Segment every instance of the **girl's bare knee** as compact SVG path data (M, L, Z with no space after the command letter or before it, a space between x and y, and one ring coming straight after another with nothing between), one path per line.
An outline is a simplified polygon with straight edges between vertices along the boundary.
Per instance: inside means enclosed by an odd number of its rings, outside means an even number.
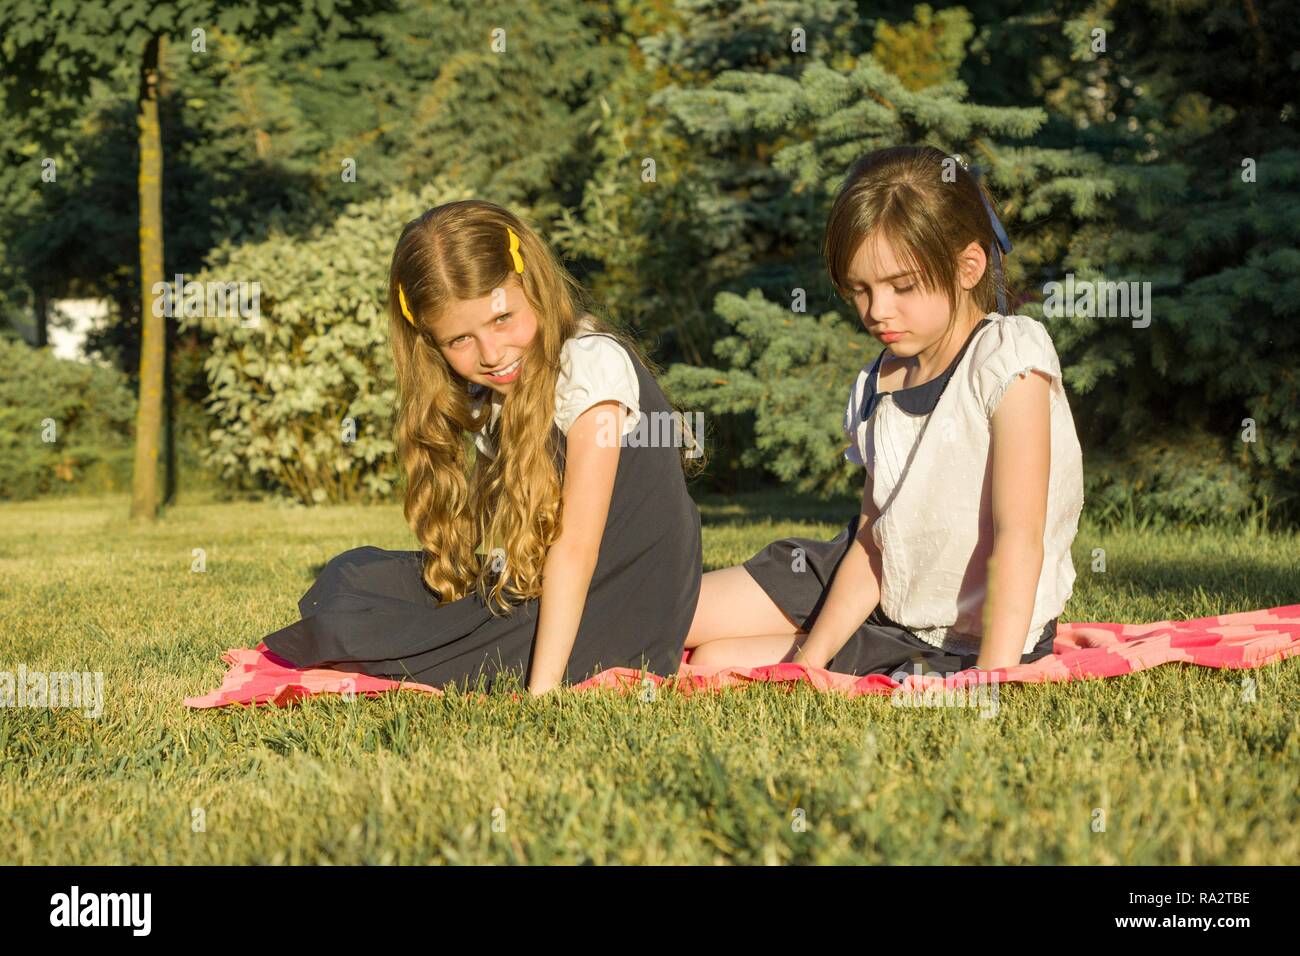
M791 634L797 631L796 623L778 607L742 565L705 573L693 621L684 647L693 648L725 638L781 635L788 627Z

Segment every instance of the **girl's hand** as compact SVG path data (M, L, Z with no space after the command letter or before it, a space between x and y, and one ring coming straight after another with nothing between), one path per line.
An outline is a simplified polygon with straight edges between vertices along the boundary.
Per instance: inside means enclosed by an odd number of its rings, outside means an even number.
M559 685L553 684L549 685L530 685L527 692L534 697L539 697L556 690Z
M823 659L824 655L818 654L810 656L805 653L805 647L802 643L796 651L791 660L791 663L800 664L808 668L825 669L829 661L829 658Z

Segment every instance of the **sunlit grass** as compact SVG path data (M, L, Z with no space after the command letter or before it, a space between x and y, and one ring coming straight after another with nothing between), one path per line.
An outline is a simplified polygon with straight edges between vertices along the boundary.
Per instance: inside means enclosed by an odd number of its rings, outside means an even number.
M1300 858L1300 825L1293 810L1300 783L1300 661L1242 672L1172 665L1101 682L1003 687L992 720L969 708L898 708L887 698L845 699L797 688L753 687L689 698L662 691L651 702L603 691L520 701L397 693L351 702L325 696L291 708L187 709L181 699L215 688L224 672L221 651L253 644L296 618L296 602L328 557L359 544L414 548L398 507L297 508L186 499L152 529L131 526L125 496L0 505L0 670L102 671L107 701L100 718L60 709L0 708L0 863L219 863L1293 863ZM1076 585L1065 620L1142 621L1227 613L1298 602L1300 539L1228 530L1102 531L1084 525L1075 544ZM738 563L781 535L834 536L854 513L855 499L822 503L767 494L702 500L706 569ZM1092 571L1096 547L1104 550L1106 571Z

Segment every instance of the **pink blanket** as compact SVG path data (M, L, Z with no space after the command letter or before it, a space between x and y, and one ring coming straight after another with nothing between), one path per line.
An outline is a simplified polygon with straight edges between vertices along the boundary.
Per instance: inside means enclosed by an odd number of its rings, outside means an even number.
M646 676L654 685L675 684L679 691L709 690L758 681L777 683L808 682L815 690L839 692L851 697L867 694L888 695L899 687L909 690L964 687L987 681L1031 683L1112 677L1176 661L1226 669L1252 668L1300 654L1300 603L1275 608L1187 620L1143 624L1059 623L1052 654L1031 663L989 672L969 670L951 676L909 675L901 685L883 674L860 677L787 663L751 668L715 668L689 665L690 651L686 651L677 677ZM318 694L376 694L399 689L441 694L433 687L329 669L297 670L259 645L253 649L231 649L222 658L231 665L219 688L205 695L184 699L191 708L209 708L235 704L271 704L283 707L300 698ZM640 690L645 686L637 670L612 667L571 688L576 692L609 687L623 692Z

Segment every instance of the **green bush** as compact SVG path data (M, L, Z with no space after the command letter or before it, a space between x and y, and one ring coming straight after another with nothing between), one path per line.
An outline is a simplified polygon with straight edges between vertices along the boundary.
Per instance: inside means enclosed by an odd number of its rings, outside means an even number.
M1296 491L1246 461L1243 453L1234 461L1222 438L1192 427L1154 436L1121 451L1100 450L1085 454L1085 509L1099 525L1163 528L1179 524L1220 525L1267 517L1270 510L1279 518L1286 514Z
M396 398L386 311L388 265L402 226L436 204L468 197L439 179L416 194L400 193L348 206L338 219L302 238L276 232L264 241L239 246L227 243L214 250L207 270L186 280L202 283L258 282L260 319L247 324L241 315L185 315L179 302L176 313L181 328L196 326L212 339L204 366L211 392L207 410L216 419L203 452L203 462L227 479L256 475L267 487L303 503L388 500L400 476L392 436Z
M49 348L35 349L20 340L0 337L0 428L0 498L8 500L28 499L50 494L115 492L130 487L133 452L132 436L137 404L125 377L119 370L57 358Z

